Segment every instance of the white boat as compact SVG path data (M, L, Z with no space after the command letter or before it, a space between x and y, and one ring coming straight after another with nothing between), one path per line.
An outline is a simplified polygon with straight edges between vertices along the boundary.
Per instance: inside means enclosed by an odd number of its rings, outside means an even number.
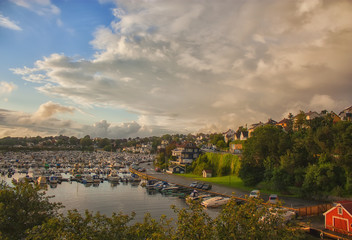
M63 177L62 178L62 174L59 172L55 172L54 176L56 176L59 182L61 182Z
M148 190L156 190L162 187L163 185L163 181L157 181L159 182L147 184L146 187Z
M38 183L36 184L42 185L47 184L47 178L44 176L40 176L38 177L36 182Z
M112 171L108 176L108 178L107 176L108 181L113 182L119 182L120 178L116 171Z
M180 189L180 187L176 186L170 186L168 187L162 188L160 191L163 193L175 193L179 191Z
M58 182L58 178L55 176L50 176L49 179L49 183L52 184L57 184Z
M82 183L85 183L83 184L88 183L93 183L94 182L93 177L89 174L87 174L83 176L82 179Z
M186 202L197 200L201 200L204 201L211 198L211 195L207 194L201 194L196 190L194 190L190 195L186 197Z
M93 183L98 184L101 182L100 176L96 174L97 175L93 175Z
M201 205L207 208L212 208L219 207L223 205L227 204L227 203L230 199L231 198L220 197L222 196L218 196L216 197L215 197L205 200L201 202Z

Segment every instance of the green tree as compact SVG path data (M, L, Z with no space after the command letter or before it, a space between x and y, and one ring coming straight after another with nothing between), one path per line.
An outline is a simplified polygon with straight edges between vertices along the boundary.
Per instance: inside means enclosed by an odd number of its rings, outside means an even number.
M227 240L264 239L303 239L302 233L294 226L294 222L287 225L283 215L285 211L278 208L272 208L268 205L262 205L262 200L250 199L244 204L238 205L235 199L231 199L222 211L215 221L217 235L217 239Z
M212 218L207 214L199 203L200 202L194 202L190 204L190 209L188 210L184 208L180 209L173 207L174 211L176 212L178 216L176 229L174 239L182 239L186 240L191 239L215 239L214 228L214 222Z
M272 175L271 171L276 167L280 165L280 156L286 153L286 152L290 147L290 141L286 138L287 133L283 132L279 127L268 125L261 127L257 128L253 133L252 137L247 140L244 145L243 157L240 172L240 176L244 182L245 185L249 186L253 186L263 180L265 175ZM270 159L270 164L265 164L266 158L268 162ZM271 166L267 170L264 165Z
M102 138L104 139L99 139L97 143L97 144L99 148L103 148L107 146L111 146L111 141L107 138Z
M27 182L14 183L14 187L11 187L4 182L0 182L0 232L2 239L21 239L26 236L25 232L35 226L40 225L52 218L57 216L57 211L62 205L58 203L51 203L49 200L51 196L46 196L45 191L37 185L31 184Z
M77 240L84 239L124 239L128 239L130 234L128 225L135 215L133 212L131 216L120 213L119 214L113 213L111 218L101 214L98 212L94 215L90 212L86 210L83 216L76 210L68 210L67 216L61 215L58 217L49 219L47 222L30 230L27 239L33 240L50 239L56 240L67 239Z
M306 116L304 112L304 111L301 110L299 114L295 117L294 124L294 128L298 129L299 130L300 130L305 127L306 121Z
M77 137L73 136L71 136L69 140L69 144L71 145L75 145L74 146L79 144L80 142L80 141Z
M87 149L93 145L93 142L89 135L86 135L85 137L80 140L80 143L83 149Z

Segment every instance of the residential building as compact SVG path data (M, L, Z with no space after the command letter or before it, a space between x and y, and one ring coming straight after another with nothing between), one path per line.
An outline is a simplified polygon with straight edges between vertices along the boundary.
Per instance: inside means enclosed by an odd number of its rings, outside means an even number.
M172 162L178 165L181 165L190 164L199 156L200 152L199 148L193 143L189 142L182 145L177 146L177 148L173 150L172 151L172 156L176 159Z
M234 138L235 134L235 131L231 129L229 129L229 130L223 133L224 139L225 142L227 143L233 140L234 140L235 136Z
M341 233L350 235L352 232L352 201L346 201L341 201L336 203L336 206L332 207L331 209L324 213L325 219L325 228L332 231L339 232Z
M255 129L259 127L264 126L264 123L260 122L258 123L252 124L250 128L248 130L248 137L251 137L252 134Z
M348 121L352 121L352 106L350 106L339 113L339 118L340 116L341 120Z
M202 172L203 177L206 178L211 178L212 176L212 170L206 170L205 168Z
M285 118L275 124L278 126L281 126L283 129L287 131L290 125L290 121L292 120L288 119Z

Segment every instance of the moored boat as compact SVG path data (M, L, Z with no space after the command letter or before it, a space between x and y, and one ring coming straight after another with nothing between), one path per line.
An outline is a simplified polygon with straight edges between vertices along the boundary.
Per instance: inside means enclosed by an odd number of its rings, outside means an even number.
M108 178L107 176L108 181L113 182L119 182L120 178L116 171L111 171L111 172L108 176Z
M47 178L44 176L39 176L36 181L38 183L36 184L43 185L47 184Z
M49 183L52 184L57 184L58 183L58 179L57 176L55 176L53 175L49 177Z
M219 207L223 205L227 204L227 203L230 199L231 198L220 197L222 196L218 196L216 197L215 197L205 200L201 202L201 205L207 208L214 208Z

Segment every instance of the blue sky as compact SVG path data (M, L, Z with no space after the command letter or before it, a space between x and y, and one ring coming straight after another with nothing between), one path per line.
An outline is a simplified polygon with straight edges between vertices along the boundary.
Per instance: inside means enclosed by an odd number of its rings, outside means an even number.
M10 136L67 135L118 138L158 135L170 133L220 132L272 118L279 121L291 112L328 110L338 112L351 105L352 71L349 63L352 62L352 2L348 0L327 1L323 0L288 1L272 0L239 0L205 1L189 0L137 0L4 0L0 2L0 137Z

